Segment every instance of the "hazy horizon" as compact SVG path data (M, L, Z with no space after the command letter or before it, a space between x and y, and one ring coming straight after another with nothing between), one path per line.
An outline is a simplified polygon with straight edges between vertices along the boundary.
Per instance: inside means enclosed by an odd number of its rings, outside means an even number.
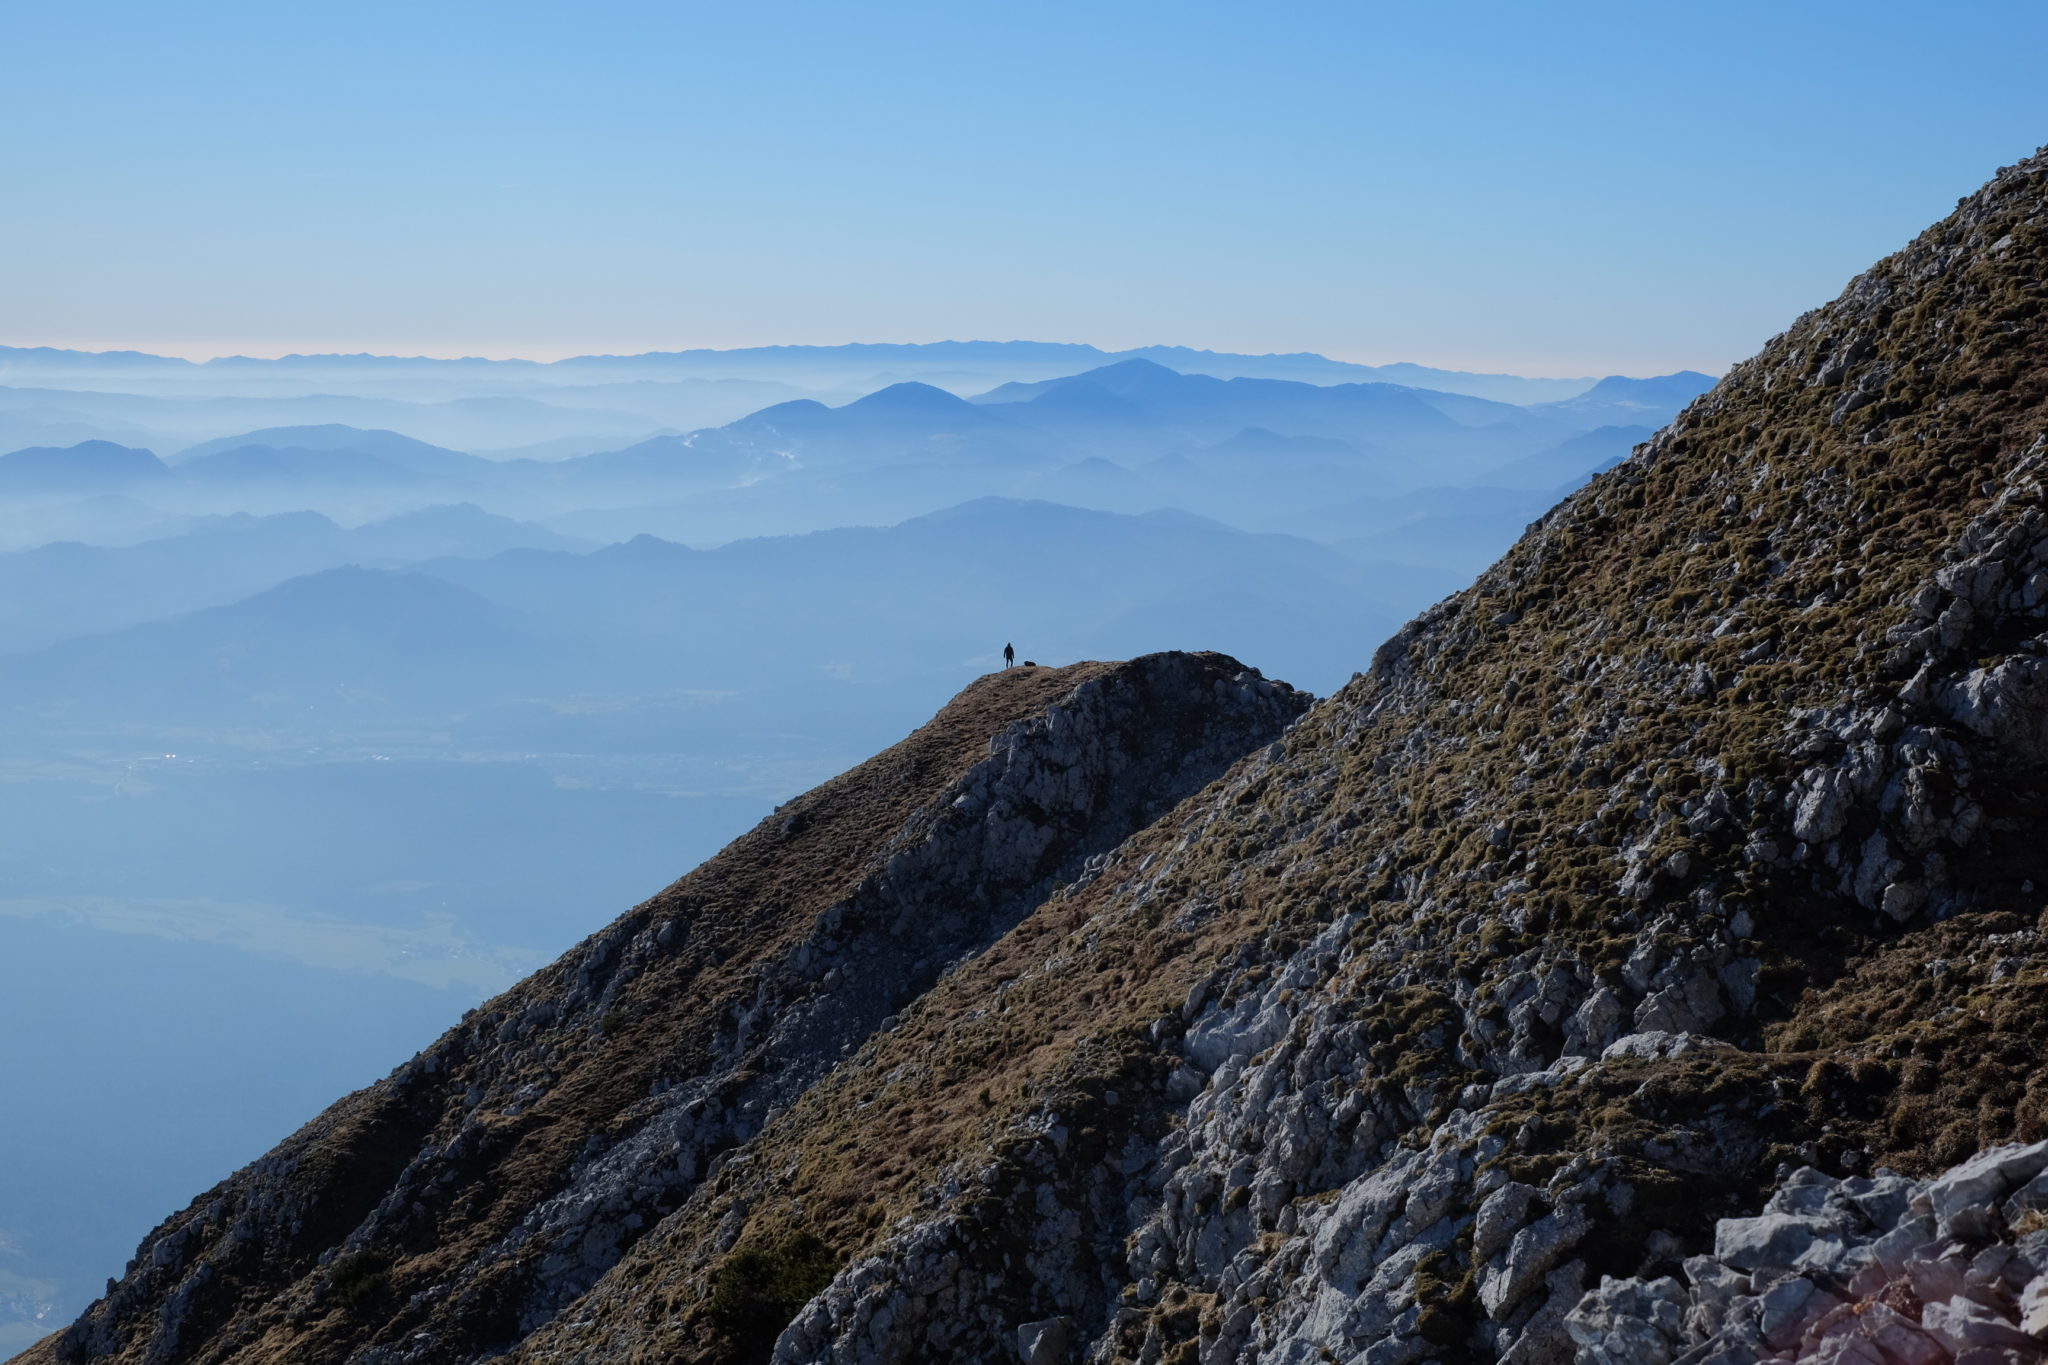
M1393 350L1345 355L1302 348L1260 350L1153 339L1113 345L1090 339L1007 336L935 336L909 339L851 336L827 340L778 340L741 342L685 341L672 344L574 349L546 345L427 349L406 349L405 343L327 342L292 346L256 343L143 341L57 343L0 332L0 348L72 351L97 355L136 353L202 364L210 360L361 359L554 363L569 359L638 357L700 351L727 352L773 349L830 349L863 345L918 346L1034 344L1090 346L1107 354L1152 347L1181 348L1200 353L1257 357L1316 356L1346 364L1375 367L1405 364L1445 371L1552 379L1600 378L1630 372L1581 369L1554 363L1547 369L1491 367L1458 359L1432 359ZM1642 370L1631 378L1688 369L1719 376L1727 366L1679 365L1663 370Z

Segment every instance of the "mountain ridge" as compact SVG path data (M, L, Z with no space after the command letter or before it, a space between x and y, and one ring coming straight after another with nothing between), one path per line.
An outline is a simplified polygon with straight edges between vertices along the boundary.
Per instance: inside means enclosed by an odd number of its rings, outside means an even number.
M648 932L607 932L586 944L570 978L604 984L571 1011L596 1038L635 1033L642 1008L620 994L652 948L683 948L695 972L750 961L770 968L777 996L810 1001L800 1034L847 1028L834 1022L853 997L832 991L834 963L854 952L865 967L889 960L905 980L858 1006L862 1037L915 982L927 982L956 953L999 929L1128 825L1214 773L1249 746L1267 740L1308 701L1220 656L1159 655L1128 664L1010 669L975 682L934 722L891 750L790 804L714 860L640 908ZM637 1121L657 1158L672 1123L687 1121L698 1156L668 1170L688 1188L709 1159L757 1125L774 1092L752 1095L743 1061L766 1046L789 1050L748 996L767 979L758 973L738 994L721 987L687 1009L702 1098L682 1093L660 1107L670 1115L658 1125ZM333 1109L290 1142L293 1168L368 1159L363 1143L390 1145L377 1128L434 1129L436 1077L467 1066L483 1039L474 1020L448 1035L440 1055ZM563 1147L531 1123L502 1179L557 1185L573 1175L580 1138ZM624 1076L601 1060L567 1091L606 1094L629 1113L650 1072L673 1068L661 1050L639 1050L643 1060ZM516 1228L528 1210L479 1185L455 1198L449 1218L483 1217L493 1240ZM525 1022L490 1027L506 1037L536 1029L534 1062L548 1066L544 1035L557 1015L547 988L527 1002L508 996L486 1008L511 1011ZM566 1202L568 1248L622 1232L609 1218L586 1228L579 1204L602 1210L582 1197ZM318 1231L272 1247L299 1274L317 1270ZM463 1132L445 1154L459 1163L507 1145L458 1120ZM496 1280L527 1263L517 1245L476 1247ZM920 882L936 875L960 890L926 909ZM729 1131L687 1119L719 1099ZM927 932L905 939L902 919L915 913ZM365 1186L351 1214L360 1218L378 1196ZM632 994L637 998L670 971L663 968ZM558 1295L545 1279L527 1292ZM250 1229L268 1217L249 1205ZM308 1283L323 1298L324 1274ZM556 1175L531 1172L537 1159Z

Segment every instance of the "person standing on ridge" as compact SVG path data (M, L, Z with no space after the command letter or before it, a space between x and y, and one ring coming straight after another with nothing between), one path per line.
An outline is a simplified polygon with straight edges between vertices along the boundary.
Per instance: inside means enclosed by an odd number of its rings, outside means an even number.
M1006 643L1003 650L1004 666L1007 669L1013 665L1015 657L1015 652L1012 644Z

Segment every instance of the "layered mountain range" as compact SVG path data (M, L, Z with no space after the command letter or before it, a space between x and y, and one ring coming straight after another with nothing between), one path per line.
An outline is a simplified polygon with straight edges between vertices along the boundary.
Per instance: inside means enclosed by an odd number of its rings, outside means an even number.
M1344 501L1376 502L1413 489L1494 480L1533 494L1529 513L1597 467L1617 460L1711 381L1691 373L1646 380L1609 378L1568 400L1524 406L1379 382L1326 384L1181 373L1140 358L1046 381L1006 384L971 401L924 382L899 381L833 407L808 397L766 406L721 426L600 444L565 458L487 458L389 431L339 423L267 427L185 445L172 459L105 439L0 454L0 499L29 513L0 537L105 539L158 514L274 513L313 509L355 521L464 500L519 519L555 518L558 530L610 541L649 531L692 540L894 521L981 495L1035 496L1122 512L1170 506L1283 530L1290 515Z
M200 362L136 353L0 347L0 449L98 439L168 451L253 429L337 424L389 429L459 450L554 458L611 450L649 436L714 427L784 400L812 400L838 405L899 382L923 383L964 395L1136 361L1182 373L1330 386L1363 384L1400 386L1524 406L1573 401L1597 387L1595 379L1544 379L1450 371L1406 363L1368 367L1306 353L1254 356L1158 345L1111 353L1089 345L1022 342L943 342L906 345L791 346L571 358L554 362L353 355L292 355L270 360L233 356Z
M31 1362L903 1361L1192 1362L2039 1360L2048 1348L2048 853L2037 838L2048 796L2048 155L2014 166L1748 360L1630 457L1557 505L1472 586L1411 621L1338 693L1318 703L1219 655L1178 654L984 677L912 738L810 794L163 1222L83 1318L24 1357Z

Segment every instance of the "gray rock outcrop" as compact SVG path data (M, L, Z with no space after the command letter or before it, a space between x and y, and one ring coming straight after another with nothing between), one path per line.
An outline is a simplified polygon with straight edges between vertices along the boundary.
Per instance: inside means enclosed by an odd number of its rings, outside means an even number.
M1711 1254L1688 1258L1679 1277L1604 1279L1565 1316L1579 1365L1756 1365L1760 1362L1857 1362L1861 1365L2037 1365L2048 1354L2048 1142L1991 1148L1929 1181L1913 1181L1881 1169L1870 1178L1833 1178L1807 1167L1792 1174L1758 1216L1721 1221Z

